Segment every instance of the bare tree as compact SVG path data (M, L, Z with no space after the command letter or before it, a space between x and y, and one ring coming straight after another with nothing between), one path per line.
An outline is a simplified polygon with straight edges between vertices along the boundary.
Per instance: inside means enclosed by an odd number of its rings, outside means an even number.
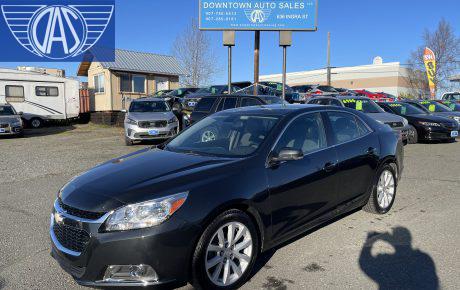
M199 87L210 83L216 74L220 71L217 58L212 49L210 39L204 32L199 30L198 20L192 19L190 23L184 31L179 35L177 37L173 45L173 53L187 73L188 74L181 79L182 84L188 87Z
M426 91L428 87L427 81L424 78L420 79L420 72L425 72L423 60L424 48L428 47L434 51L436 57L437 69L435 79L435 83L438 91L442 92L451 89L454 85L449 79L460 67L459 59L460 51L460 38L456 37L454 30L450 24L446 20L442 19L439 23L437 29L433 32L426 29L423 35L423 44L411 53L408 63L412 76L409 77L412 88L415 91Z

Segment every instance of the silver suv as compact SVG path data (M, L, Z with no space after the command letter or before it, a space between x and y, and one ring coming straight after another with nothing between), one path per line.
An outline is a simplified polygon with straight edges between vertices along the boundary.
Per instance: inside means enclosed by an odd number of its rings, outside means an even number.
M176 135L179 131L179 124L178 120L167 103L163 99L150 97L133 100L130 105L129 109L126 113L124 124L125 130L125 139L126 145L131 146L136 141L163 139L167 139Z
M21 118L22 113L17 113L14 108L10 105L6 104L0 104L0 136L13 136L11 135L22 137L23 135L23 122Z

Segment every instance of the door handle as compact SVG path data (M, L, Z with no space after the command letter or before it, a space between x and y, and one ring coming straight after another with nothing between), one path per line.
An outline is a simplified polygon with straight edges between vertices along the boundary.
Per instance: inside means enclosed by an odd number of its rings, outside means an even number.
M330 172L334 170L336 168L337 164L332 162L327 162L329 163L326 163L323 169L326 172Z
M366 154L369 155L375 155L376 149L372 147L371 147L367 149Z

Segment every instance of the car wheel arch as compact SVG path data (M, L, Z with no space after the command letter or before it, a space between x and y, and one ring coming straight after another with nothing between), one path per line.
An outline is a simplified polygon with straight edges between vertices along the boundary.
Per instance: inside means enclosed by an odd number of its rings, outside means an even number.
M400 171L399 173L399 167L397 159L395 156L386 156L386 157L382 159L378 167L377 171L381 169L382 167L386 165L390 165L394 170L396 174L396 183L398 183Z
M202 226L202 230L204 231L206 226L210 224L213 220L223 212L233 209L239 210L243 212L249 216L256 227L259 236L260 246L260 250L262 251L264 250L265 240L266 233L265 232L262 219L257 210L252 206L248 200L235 200L224 204L218 207L209 214L203 219Z

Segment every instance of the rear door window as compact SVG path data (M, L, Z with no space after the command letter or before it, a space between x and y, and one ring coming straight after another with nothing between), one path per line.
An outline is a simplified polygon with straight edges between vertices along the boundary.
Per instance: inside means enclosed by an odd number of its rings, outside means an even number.
M256 106L262 105L262 102L254 98L242 98L241 105L241 107Z
M358 118L352 114L341 112L328 112L327 114L331 123L332 131L335 140L335 144L339 144L348 142L357 139L370 133L370 129Z
M195 108L194 110L198 112L210 112L217 98L202 98L198 103Z
M237 104L237 98L233 97L226 97L223 104L223 109L221 110L225 110L235 108Z

